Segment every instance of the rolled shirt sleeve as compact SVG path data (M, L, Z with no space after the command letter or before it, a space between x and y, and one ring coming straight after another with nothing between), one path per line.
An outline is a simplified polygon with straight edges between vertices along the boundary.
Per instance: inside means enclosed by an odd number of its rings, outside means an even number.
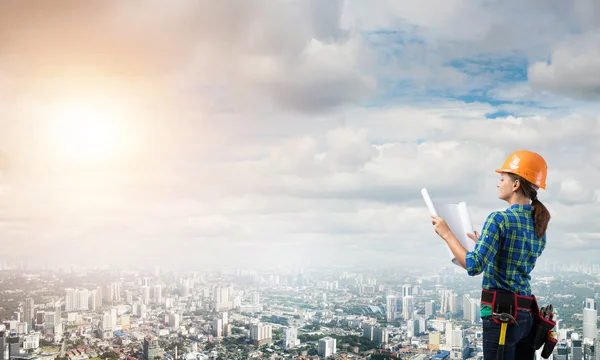
M493 260L498 250L499 244L504 228L504 217L501 212L492 212L487 218L484 225L479 239L473 251L467 252L465 262L467 273L471 276L479 275Z

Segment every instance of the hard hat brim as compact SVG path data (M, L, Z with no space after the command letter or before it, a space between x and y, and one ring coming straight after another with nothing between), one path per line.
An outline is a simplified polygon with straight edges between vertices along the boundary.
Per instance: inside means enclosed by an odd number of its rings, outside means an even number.
M499 168L501 169L496 169L495 172L500 173L509 173L521 176L518 171L516 171L513 169ZM546 184L544 183L540 183L540 184L533 182L531 184L539 189L546 189Z

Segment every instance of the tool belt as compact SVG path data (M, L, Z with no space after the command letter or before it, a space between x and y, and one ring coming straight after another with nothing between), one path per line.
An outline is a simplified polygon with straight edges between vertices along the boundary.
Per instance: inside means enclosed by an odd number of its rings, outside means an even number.
M491 306L493 313L506 313L511 315L516 321L518 313L518 310L522 310L533 311L534 307L537 308L537 304L534 296L525 296L502 290L486 290L482 290L481 301L483 304ZM493 321L500 325L502 323L492 315Z
M518 310L524 310L531 311L534 321L530 335L532 339L534 350L538 350L543 344L544 348L541 354L543 358L548 358L551 354L558 341L554 338L552 330L557 323L553 320L552 306L550 305L539 309L536 296L525 296L498 289L487 290L483 289L480 303L491 306L493 314L497 314L506 313L512 315L516 322ZM499 325L503 324L494 316L492 316L493 321Z

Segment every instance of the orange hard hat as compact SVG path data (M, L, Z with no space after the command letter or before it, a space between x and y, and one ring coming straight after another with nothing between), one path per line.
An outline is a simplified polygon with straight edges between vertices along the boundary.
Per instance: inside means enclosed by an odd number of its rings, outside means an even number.
M526 150L518 150L509 155L501 168L495 171L499 173L511 173L520 176L539 188L544 189L546 188L547 164L543 157L534 152Z

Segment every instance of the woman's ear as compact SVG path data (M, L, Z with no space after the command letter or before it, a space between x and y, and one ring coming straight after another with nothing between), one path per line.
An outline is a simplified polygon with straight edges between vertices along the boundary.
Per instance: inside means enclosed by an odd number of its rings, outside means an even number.
M515 191L515 193L518 189L520 185L520 181L519 180L515 180L513 183L513 191Z

